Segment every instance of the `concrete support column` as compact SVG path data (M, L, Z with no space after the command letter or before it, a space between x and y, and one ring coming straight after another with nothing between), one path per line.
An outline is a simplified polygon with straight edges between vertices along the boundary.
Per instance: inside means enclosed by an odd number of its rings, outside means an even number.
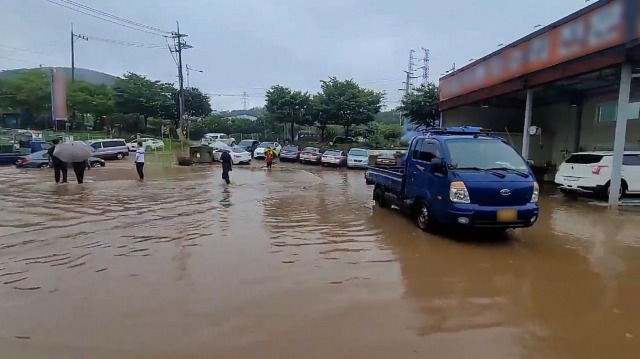
M626 140L627 116L626 110L629 104L632 75L632 65L627 63L622 65L621 72L621 76L618 101L614 145L613 161L611 171L611 175L609 199L609 206L612 208L617 208L619 203L619 192L621 184L621 175L624 149Z
M523 134L522 151L522 155L526 161L527 159L528 161L530 141L529 128L531 125L532 116L533 96L533 90L529 89L526 94L526 101L525 114Z
M579 152L580 148L581 134L582 122L583 112L583 108L584 104L582 100L575 108L575 117L573 125L574 136L573 141L572 152Z

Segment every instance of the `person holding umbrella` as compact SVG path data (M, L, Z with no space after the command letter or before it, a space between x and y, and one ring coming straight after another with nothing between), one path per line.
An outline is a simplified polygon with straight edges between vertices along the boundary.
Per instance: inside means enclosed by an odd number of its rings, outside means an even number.
M220 156L220 160L222 163L222 179L226 182L227 186L230 182L229 172L232 171L232 159L229 150L223 150Z
M78 184L83 184L85 170L90 167L89 160L84 160L86 161L81 161L73 162L72 165L76 178Z
M53 151L53 156L64 162L71 162L75 173L78 184L82 184L84 180L84 172L87 167L88 159L92 156L93 149L83 141L74 141L72 142L68 142L56 145ZM65 169L63 173L67 173Z
M68 172L66 163L56 156L54 154L55 149L59 145L60 141L59 139L53 139L52 142L53 146L48 149L47 153L49 157L50 166L52 166L54 170L54 178L56 183L61 183L61 173L62 175L62 183L67 183L67 176Z

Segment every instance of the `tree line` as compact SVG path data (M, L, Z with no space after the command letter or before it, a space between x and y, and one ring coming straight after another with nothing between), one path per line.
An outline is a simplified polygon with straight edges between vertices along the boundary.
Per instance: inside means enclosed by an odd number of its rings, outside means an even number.
M70 130L86 130L88 126L95 130L109 130L116 127L127 133L146 132L149 128L152 117L160 122L176 125L179 117L179 91L173 84L149 79L145 76L129 72L116 79L113 85L94 84L78 80L67 84L67 100L69 111L69 122ZM51 81L49 72L37 69L24 72L12 79L0 80L0 112L9 113L19 113L22 127L37 129L48 129L54 126L51 116ZM198 89L192 87L184 90L185 103L184 108L187 116L198 117L208 116L212 111L209 97Z
M344 136L350 136L350 130L359 125L365 125L374 121L375 117L382 109L385 93L363 88L352 80L339 80L334 77L321 81L321 91L316 94L294 90L280 85L274 85L268 90L265 100L265 116L272 122L289 125L288 137L295 139L295 125L314 126L319 130L321 139L325 139L326 132L330 125L342 126Z

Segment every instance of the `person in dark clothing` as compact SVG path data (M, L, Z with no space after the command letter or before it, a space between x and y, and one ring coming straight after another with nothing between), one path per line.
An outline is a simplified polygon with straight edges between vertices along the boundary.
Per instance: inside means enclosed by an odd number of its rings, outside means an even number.
M62 183L67 183L67 172L68 174L67 168L68 168L67 164L61 160L53 154L56 146L60 143L60 139L53 139L52 142L53 146L48 149L47 151L49 158L50 164L54 170L54 176L56 184L61 182L61 174L62 176Z
M222 163L222 179L228 184L230 184L229 172L232 171L232 160L229 151L223 151L220 157L220 159Z
M76 178L78 184L83 184L84 180L84 174L86 169L91 167L88 160L85 161L75 162L72 163L72 167L74 171Z

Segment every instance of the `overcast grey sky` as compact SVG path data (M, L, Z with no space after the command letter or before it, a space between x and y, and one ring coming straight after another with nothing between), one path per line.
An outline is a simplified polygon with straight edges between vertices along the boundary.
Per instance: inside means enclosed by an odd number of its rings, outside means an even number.
M352 78L364 86L387 92L387 108L394 107L399 99L410 48L415 49L418 57L422 57L421 46L431 49L431 80L436 81L454 62L459 67L496 49L499 43L508 43L533 31L535 24L546 25L585 6L585 0L540 0L532 1L510 0L327 0L321 1L296 0L74 0L79 3L131 20L170 31L175 29L175 21L179 19L182 32L188 34L188 43L195 47L184 52L184 63L205 73L191 73L191 84L210 94L227 94L235 96L211 96L214 109L241 109L241 92L246 91L250 96L250 107L262 105L266 89L275 83L314 93L319 90L319 80L332 76ZM42 0L1 0L3 20L0 24L0 31L5 35L0 41L0 69L45 66L70 66L70 23L73 22L77 33L112 39L148 43L166 43L163 38L125 28L75 12ZM118 75L130 71L144 74L151 78L169 82L177 81L177 69L167 49L142 49L90 41L76 43L76 66Z

